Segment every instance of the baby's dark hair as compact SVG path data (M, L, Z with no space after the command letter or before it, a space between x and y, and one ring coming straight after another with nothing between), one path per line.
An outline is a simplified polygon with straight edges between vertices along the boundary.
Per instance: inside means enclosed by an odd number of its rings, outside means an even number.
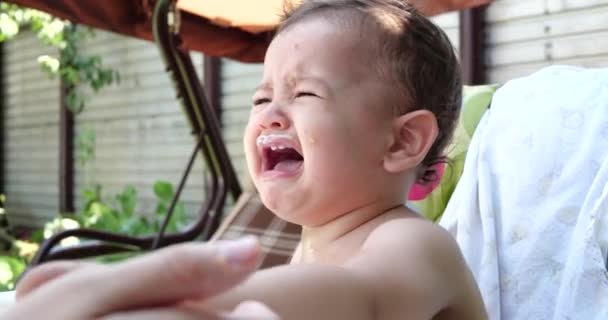
M462 97L462 85L460 65L452 45L444 32L404 0L305 0L301 5L286 5L284 16L277 32L279 34L295 24L310 17L322 16L333 22L342 24L346 27L357 28L366 36L361 39L375 45L373 53L376 61L374 66L387 81L393 81L397 84L398 94L402 94L401 103L394 108L397 116L415 110L425 109L431 111L437 119L439 134L422 163L419 178L419 182L427 182L436 179L436 172L430 168L437 163L446 162L444 150L450 141L458 118ZM378 37L368 37L370 29L378 33Z

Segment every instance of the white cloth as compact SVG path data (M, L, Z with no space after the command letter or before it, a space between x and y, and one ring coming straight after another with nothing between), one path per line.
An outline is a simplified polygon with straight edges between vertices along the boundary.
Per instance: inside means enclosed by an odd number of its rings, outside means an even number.
M509 82L496 92L491 106L476 130L467 155L464 172L440 222L457 239L462 251L478 282L491 319L586 319L608 319L608 279L606 267L608 236L608 69L587 69L560 66L544 69L530 76Z
M15 292L13 291L9 291L5 292L0 292L0 316L4 313L6 309L7 309L14 303L15 299Z

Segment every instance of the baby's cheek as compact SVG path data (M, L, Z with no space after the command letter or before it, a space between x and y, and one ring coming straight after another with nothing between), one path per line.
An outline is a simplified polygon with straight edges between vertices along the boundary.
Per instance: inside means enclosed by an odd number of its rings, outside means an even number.
M317 143L318 139L317 135L313 133L313 132L309 130L305 130L303 136L305 143L307 143L309 145L314 145Z
M257 162L258 164L258 160L256 157L257 151L256 140L256 136L255 131L250 129L246 128L244 135L243 142L243 146L245 154L246 161L250 174L253 174L254 167Z
M243 134L243 141L246 148L253 144L254 146L256 141L256 140L260 133L259 129L257 125L256 126L254 121L250 120L246 126L245 127Z

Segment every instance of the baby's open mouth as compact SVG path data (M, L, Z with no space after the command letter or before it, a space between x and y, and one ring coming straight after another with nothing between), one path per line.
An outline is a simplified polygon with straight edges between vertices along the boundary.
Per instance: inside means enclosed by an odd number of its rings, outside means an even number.
M296 139L290 135L284 134L271 134L267 135L262 135L257 138L256 142L261 160L261 172L264 177L270 179L291 177L299 174L303 166L304 159L303 154Z
M294 148L283 146L267 146L263 148L263 171L275 171L287 173L295 172L303 165L303 156Z

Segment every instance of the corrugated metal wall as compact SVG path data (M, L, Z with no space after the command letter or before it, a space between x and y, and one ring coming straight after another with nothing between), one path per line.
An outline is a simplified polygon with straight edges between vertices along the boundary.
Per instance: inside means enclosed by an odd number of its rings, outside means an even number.
M247 189L249 179L246 166L242 141L243 132L246 125L251 107L251 101L252 95L256 87L260 83L263 69L261 64L244 64L224 59L222 63L221 73L222 89L221 101L222 105L222 119L224 140L242 185Z
M75 171L75 197L87 179L93 179L100 183L110 194L120 191L126 184L137 186L139 197L138 212L147 213L154 211L155 197L151 189L156 180L165 180L177 186L195 143L185 117L176 99L172 84L164 68L157 48L150 42L120 36L107 32L97 31L95 37L82 46L85 52L101 56L104 64L120 72L121 84L107 88L95 95L88 101L86 110L75 118L75 132L81 132L88 125L96 130L96 156L94 166L94 177L87 177L87 171L77 165ZM185 203L189 213L196 213L204 199L203 186L203 161L199 158L181 197ZM195 64L202 71L202 54L193 55Z
M248 119L249 113L251 106L251 99L256 86L260 84L263 68L261 64L245 64L223 59L221 72L222 88L222 95L221 99L223 111L222 116L223 132L229 153L233 160L240 180L246 189L249 185L249 180L244 155L242 140L243 131ZM458 46L459 35L458 30L459 24L458 13L450 13L438 16L432 19L444 29L456 47Z
M194 144L186 119L177 102L174 91L155 46L148 42L128 38L97 30L95 38L82 45L83 52L102 56L103 64L121 72L121 83L89 96L85 111L75 118L75 133L91 126L96 132L96 157L89 171L75 164L75 181L74 192L77 208L81 204L80 191L86 181L102 183L106 195L114 194L128 184L136 186L139 193L139 211L145 213L154 210L155 198L152 191L153 183L158 180L165 180L177 185ZM4 129L3 164L8 215L14 225L39 226L58 214L59 81L49 79L36 62L38 56L50 50L32 34L24 33L17 38L4 44L2 59L4 91L3 104ZM197 213L204 198L203 160L199 158L182 195L189 213ZM196 54L192 57L202 75L202 55Z
M7 211L10 222L16 225L30 225L39 226L42 222L55 216L58 212L58 167L59 151L58 147L59 99L59 81L50 79L48 75L42 71L37 62L37 56L44 54L53 54L48 47L42 45L33 33L23 32L16 39L4 43L2 56L4 93L3 101L4 141L2 148L3 156L4 188L7 198Z
M458 50L459 46L459 12L452 12L440 15L431 18L431 20L443 29L446 33L450 39L456 50Z
M486 62L488 81L502 83L513 78L526 75L548 65L555 64L571 64L591 67L608 66L608 0L496 0L487 8L486 23Z

